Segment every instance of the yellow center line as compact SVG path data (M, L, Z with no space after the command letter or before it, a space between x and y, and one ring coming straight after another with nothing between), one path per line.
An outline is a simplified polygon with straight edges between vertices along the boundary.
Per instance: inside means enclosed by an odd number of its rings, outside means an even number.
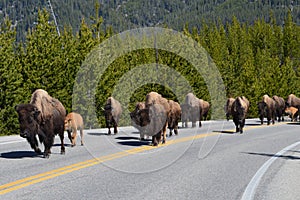
M108 161L134 154L150 150L156 147L152 146L143 146L111 154L97 158L92 159L77 163L63 167L43 173L28 177L12 182L0 186L0 195L2 195L25 187L31 185L59 176L75 171L92 166L98 164ZM167 146L188 141L221 134L217 132L213 132L211 133L201 134L182 138L168 141L167 143L159 146ZM266 125L254 126L245 127L244 130L254 129L255 128L266 127ZM274 125L268 125L270 126L274 126L288 123L286 122L282 122ZM228 130L233 132L236 130Z

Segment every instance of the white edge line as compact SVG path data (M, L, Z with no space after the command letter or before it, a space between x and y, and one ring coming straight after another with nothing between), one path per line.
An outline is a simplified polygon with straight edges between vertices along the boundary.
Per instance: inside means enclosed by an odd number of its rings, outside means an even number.
M287 151L300 144L300 141L286 147L277 153L275 155L262 165L262 167L258 170L249 183L246 188L241 199L242 200L252 200L254 197L255 192L258 185L261 179L270 166L278 157L282 155Z

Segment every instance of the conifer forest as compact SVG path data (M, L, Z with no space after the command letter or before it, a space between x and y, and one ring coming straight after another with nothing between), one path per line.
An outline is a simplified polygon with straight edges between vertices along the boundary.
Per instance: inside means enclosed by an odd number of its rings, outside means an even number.
M276 95L285 98L292 93L300 97L300 25L300 1L280 0L200 0L171 0L149 1L129 0L125 1L117 0L85 1L71 0L51 1L51 8L48 1L27 0L23 1L1 0L0 6L0 135L19 134L19 126L15 106L21 103L28 103L34 90L40 88L46 90L51 96L60 100L68 112L74 111L72 106L74 86L78 71L94 48L121 32L139 27L161 27L175 30L191 38L204 48L210 56L220 73L224 84L227 97L246 96L250 102L250 109L248 117L258 117L257 104L265 93L271 96ZM204 99L210 102L211 98L205 82L201 74L197 72L189 61L173 53L160 49L155 49L154 44L152 48L139 49L125 54L115 59L103 73L101 80L97 80L97 86L95 96L98 123L93 123L85 117L86 128L96 128L105 126L102 108L107 98L112 95L114 87L122 77L126 73L138 66L154 63L170 67L182 75L189 83L198 98ZM133 110L136 102L145 101L145 95L151 91L156 91L168 99L178 101L176 95L168 88L158 84L147 83L134 92L130 99L128 110ZM88 108L78 106L77 111L84 116L88 116ZM225 102L220 105L220 118L226 118L223 109ZM88 94L88 88L79 88L82 94ZM120 125L130 125L130 121L123 120ZM115 50L111 49L112 55Z

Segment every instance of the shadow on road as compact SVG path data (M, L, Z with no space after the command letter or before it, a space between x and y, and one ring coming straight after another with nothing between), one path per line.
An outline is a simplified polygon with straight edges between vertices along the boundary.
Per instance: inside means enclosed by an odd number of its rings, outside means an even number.
M121 142L116 142L119 144L129 146L135 146L136 147L140 146L149 145L149 143L148 142L136 141L119 141Z
M106 132L87 132L86 134L95 136L99 136L108 135L108 133Z
M271 157L276 157L285 159L290 160L300 160L300 157L296 156L284 155L278 155L265 153L261 153L247 152L243 152L241 153L252 155L264 156Z
M117 142L117 143L122 145L131 146L138 146L149 145L149 141L150 142L152 141L148 139L146 139L143 141L141 141L139 137L125 136L119 136L121 137L117 137L114 139L120 140L122 140Z
M19 159L26 158L41 157L41 158L44 156L40 155L39 155L33 151L11 151L13 152L1 153L0 157L8 159Z
M141 138L137 137L133 137L127 136L129 137L123 136L119 136L121 137L117 137L114 139L123 140L138 140Z
M213 132L219 133L230 134L234 134L237 132L231 131L225 131L227 130L223 131L214 130Z
M287 125L300 125L300 122L288 122Z

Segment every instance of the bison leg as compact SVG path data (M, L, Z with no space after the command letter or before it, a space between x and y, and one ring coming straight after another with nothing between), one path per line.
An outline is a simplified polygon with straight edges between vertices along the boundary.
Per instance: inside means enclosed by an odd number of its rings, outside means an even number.
M37 154L41 154L41 151L38 146L38 142L36 137L34 136L30 138L28 137L27 136L27 141L28 141L31 147Z
M245 119L243 119L240 124L240 133L242 134L243 133L243 129L245 124Z
M50 150L54 142L54 134L53 136L49 135L49 136L45 138L44 143L44 149L45 147L44 152L44 158L49 158L50 155L48 154L51 154L51 150Z
M81 146L83 146L84 145L83 140L83 129L81 127L80 132L81 142Z
M154 146L158 146L157 138L155 134L153 137L152 135L152 145Z
M64 140L64 133L63 132L59 134L60 139L61 143L61 154L65 154Z
M166 123L162 131L164 132L162 132L162 136L163 140L162 138L162 144L165 144L166 142L166 135L168 123L166 121Z
M77 130L75 127L72 131L72 147L75 146L76 146L77 134Z
M178 135L178 125L176 125L174 129L175 136L176 135Z
M199 127L202 127L202 124L200 119L199 122Z
M170 129L169 133L169 137L173 136L172 135L172 129Z
M117 128L117 124L115 124L114 127L114 134L117 134L118 132Z
M71 147L73 143L72 138L71 131L67 130L69 141L70 139L71 145Z

